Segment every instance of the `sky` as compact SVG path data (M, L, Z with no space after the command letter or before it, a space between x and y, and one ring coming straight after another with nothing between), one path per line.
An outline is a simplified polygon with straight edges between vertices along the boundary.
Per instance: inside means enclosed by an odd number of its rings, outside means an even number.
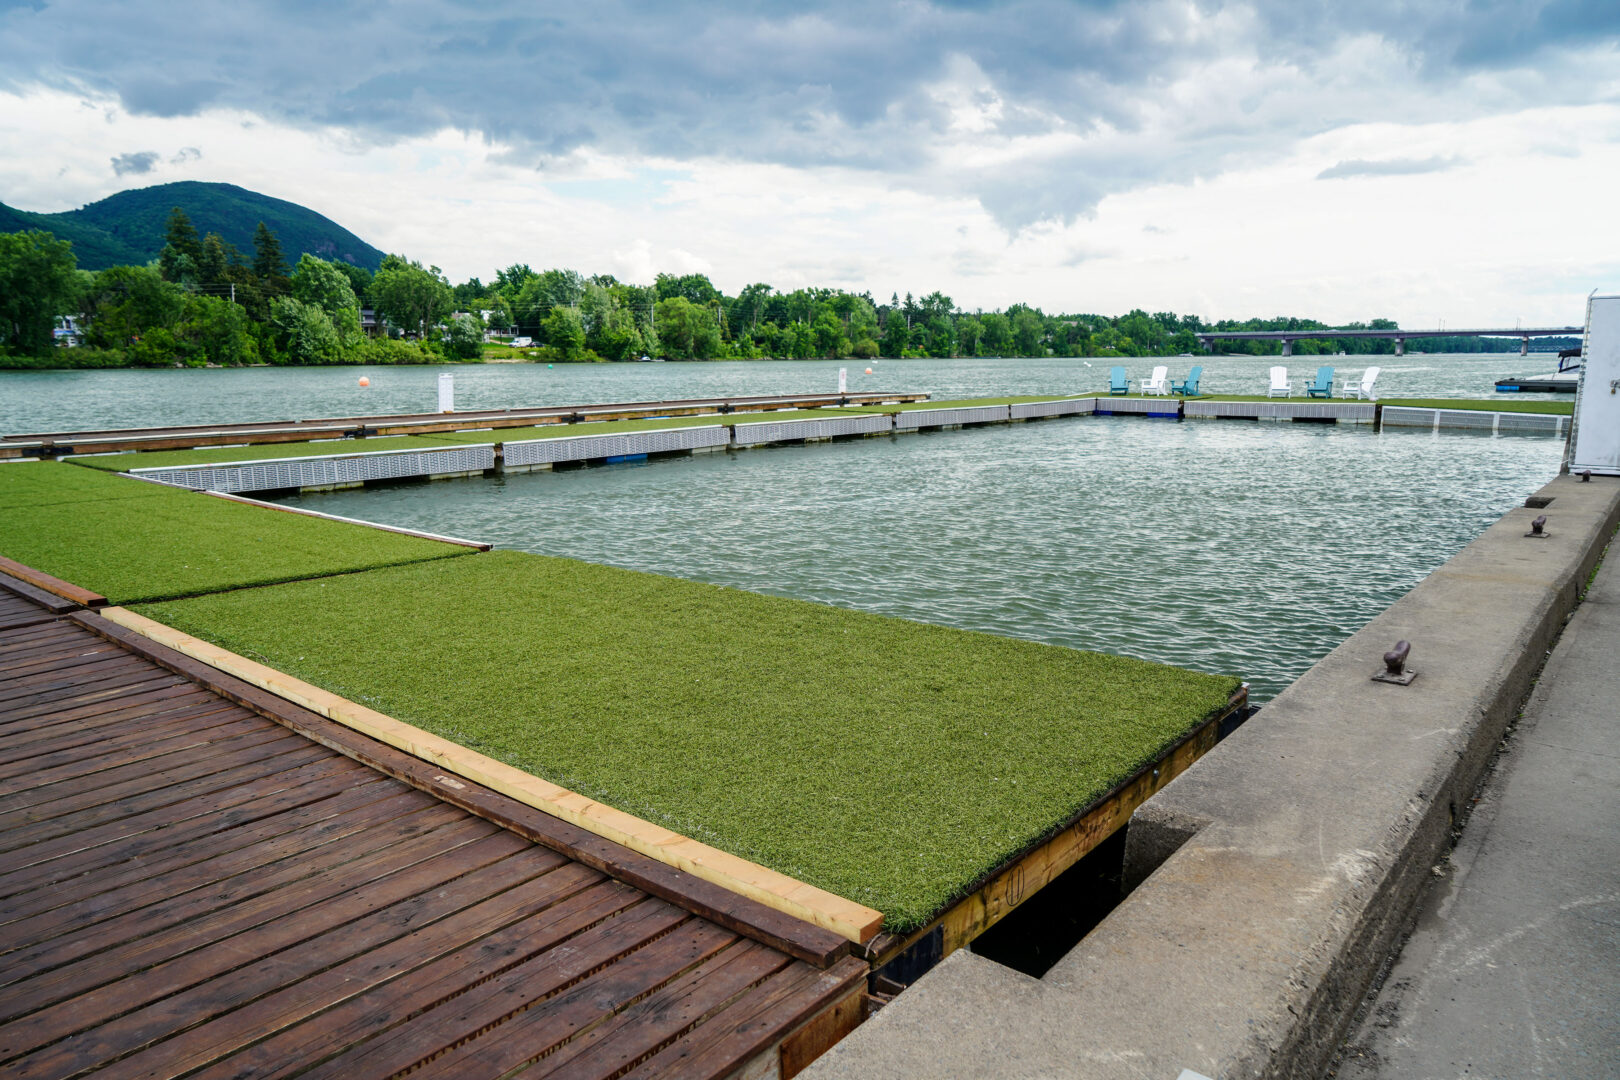
M888 295L942 291L966 311L1026 302L1052 312L1178 311L1212 319L1291 314L1338 322L1388 316L1408 328L1578 324L1590 291L1620 289L1620 3L1615 0L1253 0L1247 3L1018 0L587 3L283 0L219 2L0 1L0 202L31 211L69 210L121 190L178 180L224 181L315 208L379 247L439 266L454 283L518 262L650 282L656 273L704 272L728 294L760 280L783 290L813 285Z

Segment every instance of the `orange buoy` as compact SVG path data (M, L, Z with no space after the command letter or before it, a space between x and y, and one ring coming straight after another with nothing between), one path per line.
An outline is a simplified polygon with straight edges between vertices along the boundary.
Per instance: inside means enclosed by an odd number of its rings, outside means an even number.
M370 386L370 378L362 376L358 381L358 385L363 388Z
M869 367L866 368L864 373L869 375L873 373L873 369Z

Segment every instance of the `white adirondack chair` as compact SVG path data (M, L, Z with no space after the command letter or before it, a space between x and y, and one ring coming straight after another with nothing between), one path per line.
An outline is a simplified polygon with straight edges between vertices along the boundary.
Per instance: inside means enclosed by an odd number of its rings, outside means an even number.
M1374 386L1382 368L1378 366L1367 367L1359 379L1346 379L1344 387L1344 396L1351 396L1367 400L1377 400L1374 391Z
M1288 369L1284 366L1272 366L1270 370L1270 383L1267 393L1267 397L1291 397L1292 393L1291 383L1288 377Z
M1141 395L1168 395L1168 366L1160 365L1153 368L1150 378L1142 381L1140 391Z

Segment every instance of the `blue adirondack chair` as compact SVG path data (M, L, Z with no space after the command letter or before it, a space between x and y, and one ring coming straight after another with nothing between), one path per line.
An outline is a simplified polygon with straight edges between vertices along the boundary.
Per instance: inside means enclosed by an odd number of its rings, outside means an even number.
M1124 366L1113 366L1110 370L1110 386L1109 391L1110 395L1127 395L1129 391L1129 382L1126 376L1126 370Z
M1171 389L1172 393L1184 396L1199 396L1198 388L1202 370L1202 365L1195 365L1190 370L1187 379L1181 382L1171 381Z
M1306 386L1305 391L1308 397L1331 397L1335 368L1329 365L1319 366L1315 382Z

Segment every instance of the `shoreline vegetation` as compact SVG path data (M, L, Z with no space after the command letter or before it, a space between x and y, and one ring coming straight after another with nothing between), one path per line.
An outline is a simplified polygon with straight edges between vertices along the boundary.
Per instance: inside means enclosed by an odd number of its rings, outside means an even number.
M249 256L214 231L200 237L183 209L173 208L160 255L146 265L114 265L94 272L78 269L72 243L41 230L0 234L0 370L485 363L489 362L584 363L644 360L1033 357L1131 358L1199 353L1197 334L1205 331L1398 329L1395 321L1377 318L1336 328L1308 318L1282 317L1207 322L1196 315L1136 310L1117 316L1044 312L1026 304L968 312L939 291L888 299L817 286L782 292L760 281L728 297L703 274L659 275L649 287L567 269L536 271L522 263L452 286L438 267L388 254L376 270L305 254L290 268L275 233L261 220ZM1393 341L1327 338L1295 341L1295 355L1392 355ZM1493 343L1477 338L1433 338L1422 352L1492 352ZM1233 342L1225 355L1273 355L1281 351L1275 342Z

